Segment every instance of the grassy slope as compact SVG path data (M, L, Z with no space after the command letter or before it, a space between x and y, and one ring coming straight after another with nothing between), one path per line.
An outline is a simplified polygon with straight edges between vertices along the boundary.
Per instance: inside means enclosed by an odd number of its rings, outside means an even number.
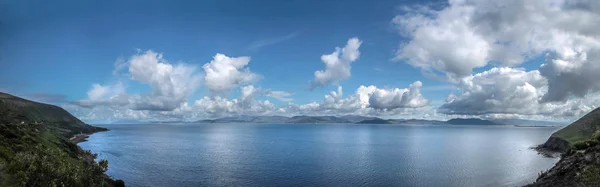
M528 185L529 186L600 186L600 131L597 131L593 137L583 142L577 143L572 148L561 155L561 159L554 167L547 171L540 173L538 178L535 183Z
M118 184L104 174L108 166L106 161L94 161L96 155L84 150L67 139L73 135L80 133L91 133L107 129L90 126L84 123L61 108L56 106L34 102L0 92L0 186L114 186Z
M563 152L561 159L554 167L547 171L541 173L535 183L527 186L600 186L600 107L587 114L575 122L553 134L544 145L547 148L551 148L564 147L558 144L568 144L565 148L557 149Z
M587 114L575 122L556 132L551 136L560 138L567 141L572 144L579 141L584 141L590 139L593 133L600 129L600 108L598 108Z

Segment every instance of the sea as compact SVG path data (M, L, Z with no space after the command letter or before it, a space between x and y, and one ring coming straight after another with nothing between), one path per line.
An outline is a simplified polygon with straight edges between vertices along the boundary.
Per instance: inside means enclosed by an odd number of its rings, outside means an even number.
M329 124L113 124L99 125L111 130L94 134L85 142L79 143L80 147L98 154L98 159L109 160L108 174L111 178L124 180L127 186L139 187L152 186L298 186L444 186L521 186L535 181L539 173L552 167L559 159L545 157L530 148L543 142L560 127L479 126L473 125L385 125Z

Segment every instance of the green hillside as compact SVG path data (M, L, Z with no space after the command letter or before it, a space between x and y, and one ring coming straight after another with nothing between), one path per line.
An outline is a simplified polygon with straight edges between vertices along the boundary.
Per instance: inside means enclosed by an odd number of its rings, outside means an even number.
M541 173L535 183L527 186L600 186L600 108L592 111L573 123L554 133L540 148L561 151L562 153L560 161L554 167L547 171Z
M551 136L558 137L567 141L572 144L579 141L583 141L589 139L593 133L600 129L600 107L587 114L578 120L562 129L558 131Z
M103 128L95 127L86 124L76 118L60 107L30 101L4 93L0 93L0 186L79 186L83 187L92 186L124 186L123 181L115 181L104 174L108 166L108 162L104 160L95 161L96 155L82 149L74 143L69 141L70 136L81 133L91 133L108 130Z

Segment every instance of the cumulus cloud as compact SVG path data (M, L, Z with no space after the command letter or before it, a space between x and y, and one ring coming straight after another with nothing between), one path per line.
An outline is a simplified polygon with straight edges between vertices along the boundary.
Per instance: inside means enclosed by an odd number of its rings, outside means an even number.
M445 104L440 107L439 112L447 114L462 115L479 115L502 114L536 115L557 116L577 116L583 114L596 106L584 103L584 100L572 100L562 103L547 103L541 102L543 97L548 89L548 81L536 70L532 71L503 67L505 68L493 68L490 70L463 78L460 81L456 86L460 89L460 93L449 95Z
M375 89L370 98L369 99L369 107L377 109L385 109L408 108L417 108L422 107L428 105L429 101L422 96L420 90L422 84L419 80L410 85L408 89L401 89L397 88L393 89Z
M73 103L82 107L91 108L98 106L124 106L130 104L129 96L125 92L125 86L120 82L113 85L107 85L93 84L89 91L87 93L88 99L79 100L74 102Z
M347 114L374 115L379 116L384 114L389 115L394 113L390 111L405 111L405 109L413 109L428 106L429 101L422 96L419 89L422 85L421 81L416 81L407 88L402 89L398 88L389 89L381 88L372 85L370 86L360 86L354 93L349 95L345 99L343 96L342 86L338 86L337 91L333 91L326 95L325 96L323 102L319 103L314 102L298 106L299 109L307 111L312 111L320 113L324 112L326 113Z
M527 1L515 0L468 0L450 0L447 7L439 9L432 9L425 7L406 7L404 13L394 18L393 22L409 41L401 44L395 59L404 60L409 64L419 68L429 74L439 75L440 72L451 82L460 82L462 78L470 76L473 69L491 64L497 66L515 66L533 58L548 54L545 63L540 69L540 75L548 80L548 90L542 102L566 101L570 96L581 97L600 89L600 82L591 80L597 80L597 74L591 73L600 71L597 55L600 48L600 3L595 1L531 0Z
M267 100L263 101L256 100L255 97L262 94L261 90L251 85L247 86L241 87L241 93L239 97L231 100L218 96L210 97L206 96L201 99L196 101L190 109L198 112L203 113L202 116L213 117L220 117L230 115L263 115L268 113L274 110L276 106Z
M250 57L246 57L246 56L234 58L235 57L229 57L222 54L216 54L211 62L206 64L202 66L206 74L204 78L206 87L213 92L227 92L233 88L258 81L262 77L259 75L251 72L249 68L246 67L250 61Z
M572 54L572 56L552 57L547 57L546 63L541 66L540 71L541 75L548 79L548 93L544 95L542 101L545 102L568 101L570 96L573 96L582 98L588 94L600 90L600 73L597 72L600 71L600 49L588 52L584 52Z
M290 98L293 94L289 92L283 91L274 91L270 89L269 89L265 91L265 95L269 97L271 97L280 100L280 101L289 102L293 101L293 98Z
M127 69L127 73L130 77L130 79L149 86L153 90L149 93L136 95L130 95L125 92L125 86L120 82L114 85L104 86L95 83L88 92L88 98L83 100L74 102L80 106L89 107L94 107L100 105L127 106L131 109L136 110L146 110L169 111L179 107L182 103L187 101L187 97L193 93L201 84L203 75L197 71L195 66L182 63L174 65L165 60L162 54L149 50L148 51L134 55L127 61L118 61L115 65L115 74L119 73L119 71Z
M317 87L332 83L336 84L340 81L348 79L351 75L351 63L355 61L359 58L360 54L359 49L362 43L359 39L355 37L348 40L346 46L342 48L337 47L333 53L321 56L321 60L326 64L325 70L319 70L314 73L315 77L314 81L310 81L310 90L311 90Z

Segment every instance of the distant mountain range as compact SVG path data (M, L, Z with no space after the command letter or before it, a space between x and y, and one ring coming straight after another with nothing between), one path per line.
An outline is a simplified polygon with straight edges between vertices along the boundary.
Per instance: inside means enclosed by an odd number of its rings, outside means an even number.
M550 126L563 126L563 123L554 122L514 119L492 119L468 118L456 118L445 121L436 120L414 119L386 119L356 115L334 116L295 116L291 117L281 116L259 116L241 115L239 116L235 116L213 119L209 119L194 121L184 121L180 120L172 121L149 121L127 120L121 120L112 122L112 124L132 124L155 123L269 123L292 124L330 123L363 124L403 124L407 125L412 124L432 124L436 125L440 124L453 125L498 125L531 126L539 127Z
M241 115L243 116L238 116L196 121L192 123L274 123L291 124L314 123L331 123L376 124L436 124L459 125L504 125L527 126L556 126L560 125L559 123L540 121L513 119L498 119L491 120L475 118L456 118L445 121L417 119L385 119L374 117L370 117L355 115L349 115L337 117L335 116L295 116L291 117L279 116L253 116Z

